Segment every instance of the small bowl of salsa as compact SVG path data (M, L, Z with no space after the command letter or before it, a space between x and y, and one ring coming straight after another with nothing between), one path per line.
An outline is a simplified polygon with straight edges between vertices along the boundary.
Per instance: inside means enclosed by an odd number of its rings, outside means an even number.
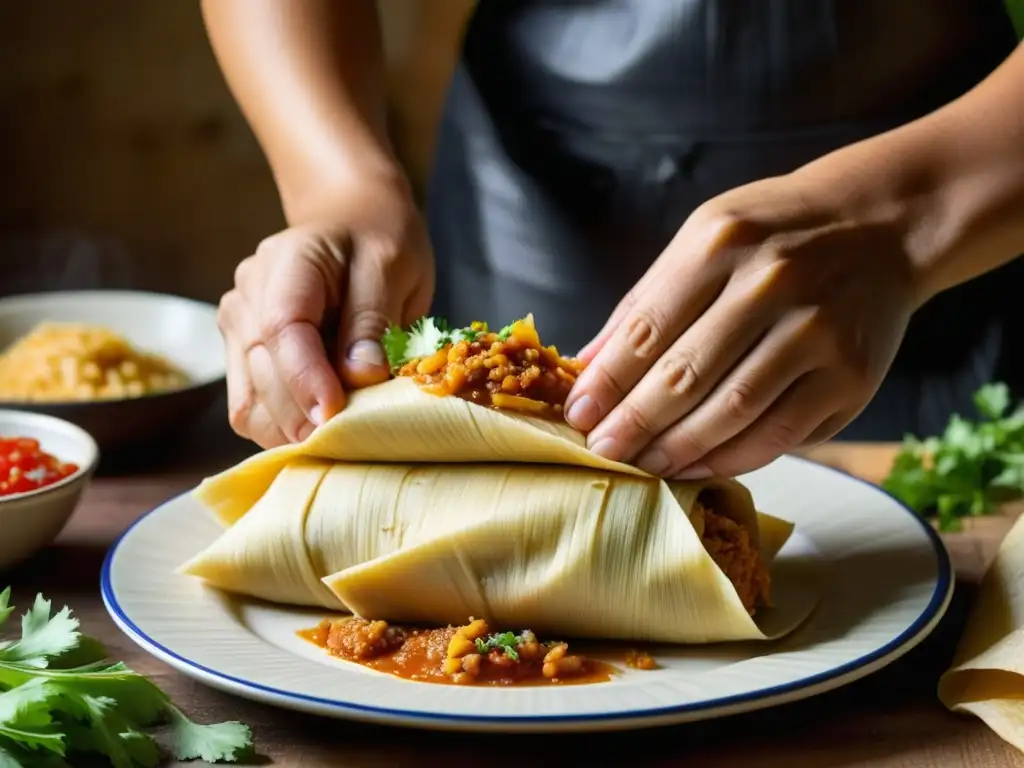
M76 507L98 464L99 448L89 433L74 424L52 416L16 410L0 410L0 573L24 561L48 544L61 532Z

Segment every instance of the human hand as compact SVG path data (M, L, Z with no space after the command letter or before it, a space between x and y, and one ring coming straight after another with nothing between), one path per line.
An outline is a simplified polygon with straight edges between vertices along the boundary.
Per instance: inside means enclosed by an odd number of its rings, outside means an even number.
M568 421L588 434L588 447L606 458L633 463L654 475L684 479L737 475L767 464L784 453L828 439L852 420L875 394L898 349L910 317L919 303L914 270L904 248L899 215L856 210L840 189L823 189L795 174L752 183L714 198L693 213L657 261L616 309L603 330L579 355L588 364L565 403Z
M235 286L220 301L218 321L226 346L229 419L234 431L266 448L301 440L345 406L344 390L380 383L390 375L387 360L379 342L390 321L405 325L428 312L434 289L434 264L426 227L408 191L384 184L364 186L356 193L320 206L316 215L261 242L253 255L242 261L235 272Z

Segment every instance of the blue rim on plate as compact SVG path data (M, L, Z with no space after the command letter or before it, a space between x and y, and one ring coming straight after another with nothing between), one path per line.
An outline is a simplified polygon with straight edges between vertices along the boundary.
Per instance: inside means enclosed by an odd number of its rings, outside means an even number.
M787 683L715 699L678 705L600 714L520 716L470 716L378 707L348 703L333 699L295 693L223 673L195 662L176 653L149 636L133 622L119 604L111 583L112 563L122 542L144 519L181 494L146 512L133 522L110 548L103 563L100 582L102 599L108 612L121 629L143 648L156 656L171 660L224 683L227 687L258 692L303 704L329 708L338 712L441 722L472 724L566 723L611 721L626 722L673 716L695 711L714 710L780 697L811 687L837 681L836 685L818 691L823 693L841 685L840 678L884 659L894 661L926 637L925 628L946 610L951 599L954 583L951 561L942 539L927 521L894 496L875 484L837 468L799 456L790 457L843 476L869 487L892 500L921 526L933 548L937 560L938 572L935 588L925 609L900 635L874 651L827 671Z

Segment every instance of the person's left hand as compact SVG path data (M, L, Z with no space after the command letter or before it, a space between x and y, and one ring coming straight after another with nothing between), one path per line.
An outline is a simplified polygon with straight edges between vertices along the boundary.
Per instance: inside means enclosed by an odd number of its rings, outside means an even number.
M823 190L794 174L752 183L711 199L692 214L658 260L619 305L602 331L579 355L588 364L566 401L566 420L588 434L588 447L606 458L632 463L654 475L684 479L737 475L763 466L786 452L827 440L853 419L875 394L899 347L911 314L919 304L915 273L905 247L900 214L889 211L882 215L860 213L840 189Z

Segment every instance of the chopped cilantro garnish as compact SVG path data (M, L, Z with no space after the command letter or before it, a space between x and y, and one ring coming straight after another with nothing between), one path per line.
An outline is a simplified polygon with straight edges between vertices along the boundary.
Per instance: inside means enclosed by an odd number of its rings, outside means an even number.
M517 648L522 639L522 636L518 636L512 632L504 632L490 635L488 638L478 638L475 642L477 649L480 654L486 654L493 650L499 650L504 652L504 654L514 661L518 661L519 657Z
M430 356L447 345L465 341L471 342L489 331L487 322L477 322L468 327L458 328L449 328L445 318L423 317L412 324L407 331L396 325L391 325L382 337L381 342L392 370L398 368L411 360ZM512 324L502 329L500 338L505 341L511 332Z
M1001 382L982 386L973 397L980 419L974 422L957 415L951 417L943 434L922 440L908 435L882 486L921 515L935 518L942 532L961 530L962 518L990 514L997 504L1024 495L1024 403L1008 415L1010 396L1008 387Z
M504 327L499 331L498 336L499 340L504 341L508 339L512 332L515 322Z
M51 615L51 603L39 594L31 608L23 615L20 639L0 642L0 766L40 767L78 765L89 755L104 758L115 768L155 767L163 760L162 751L147 729L163 722L169 725L169 753L177 760L203 759L209 762L234 762L250 753L253 744L250 728L236 721L203 726L188 719L153 682L118 663L109 661L100 643L79 633L79 623L67 607ZM0 593L0 626L11 615L9 588Z

